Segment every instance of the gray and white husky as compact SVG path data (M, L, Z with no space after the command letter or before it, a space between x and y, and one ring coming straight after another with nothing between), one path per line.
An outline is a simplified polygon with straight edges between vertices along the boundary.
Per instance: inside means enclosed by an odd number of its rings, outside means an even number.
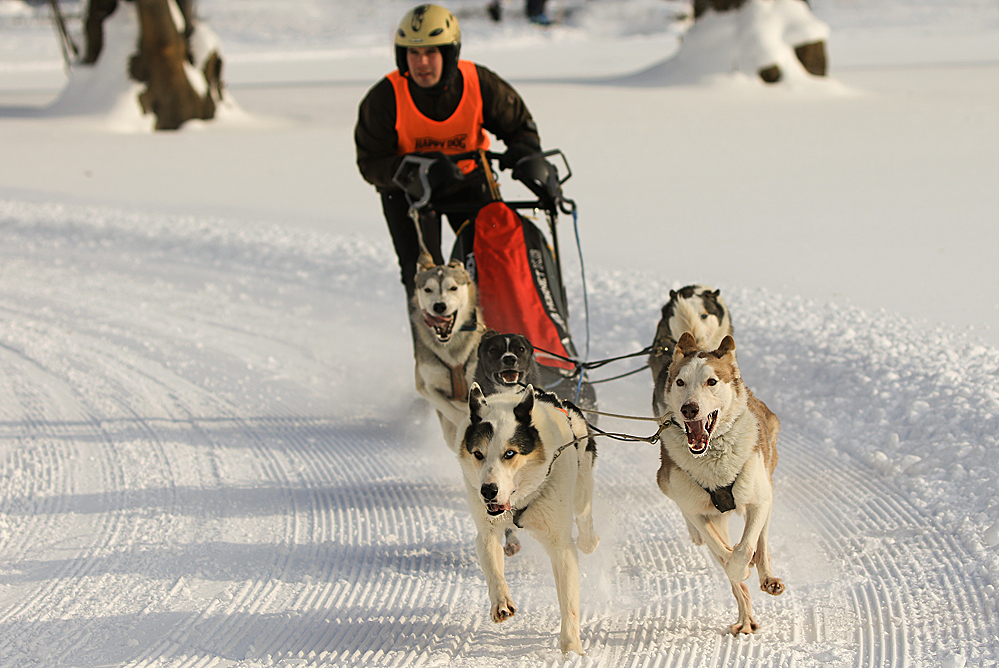
M467 396L476 371L478 345L485 329L477 303L477 288L462 263L453 261L447 265L435 265L430 255L426 252L420 256L415 279L415 291L409 308L414 337L415 376L416 390L436 409L445 441L449 449L455 450L456 428L468 415Z
M744 385L736 359L734 339L727 335L716 349L700 351L692 334L684 333L679 339L663 383L657 383L652 402L657 417L671 415L675 425L661 434L661 464L656 478L661 491L679 505L693 543L706 545L725 570L738 605L738 620L729 628L733 634L752 633L758 629L745 580L750 576L750 567L756 565L761 590L779 596L786 587L772 572L768 536L773 496L772 474L777 462L776 440L781 426L776 415ZM740 542L731 546L728 527L729 513L734 510L746 519Z
M488 587L491 619L498 623L512 617L516 611L504 573L503 536L513 526L525 528L545 547L552 563L561 615L560 647L564 655L571 651L584 655L579 632L579 579L577 549L590 554L600 542L592 522L593 469L597 451L584 416L576 406L530 385L522 392L503 392L486 397L475 383L469 393L469 415L460 427L458 457L465 481L470 510L477 529L476 550ZM571 529L575 520L579 536L574 542Z

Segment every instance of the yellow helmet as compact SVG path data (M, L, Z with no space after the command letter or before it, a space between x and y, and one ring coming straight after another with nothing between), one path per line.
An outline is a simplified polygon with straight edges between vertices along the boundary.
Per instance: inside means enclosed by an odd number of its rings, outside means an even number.
M440 6L431 4L423 4L416 7L406 14L401 21L396 32L395 45L404 47L459 45L461 38L458 22L452 12Z
M403 76L408 72L407 51L408 47L420 47L435 46L439 48L443 59L443 68L441 80L433 89L442 89L447 87L456 75L461 43L461 35L458 22L452 12L440 6L431 4L423 4L414 8L403 17L396 32L395 40L396 62L398 70Z

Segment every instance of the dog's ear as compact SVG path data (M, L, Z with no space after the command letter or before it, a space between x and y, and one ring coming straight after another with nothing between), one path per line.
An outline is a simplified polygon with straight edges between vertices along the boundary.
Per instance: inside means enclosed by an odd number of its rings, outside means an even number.
M533 386L529 384L524 393L524 397L518 405L514 409L514 415L517 421L526 425L530 425L532 421L531 416L534 407L535 399L535 392Z
M718 349L713 352L714 356L720 359L729 354L734 353L736 348L733 337L730 335L726 335L719 345Z
M453 268L465 268L464 264L461 260L457 259L453 259L448 263L448 267Z
M484 399L484 395L481 388L477 382L473 382L469 390L468 403L470 411L470 416L473 426L482 420L481 411L485 404Z
M677 299L677 295L678 296L676 291L672 289L670 289L669 294L669 298L671 301Z
M436 266L435 262L429 252L423 251L418 258L417 263L417 268L421 271L425 271L431 269Z
M684 332L677 343L673 353L673 361L698 353L698 345L693 335L689 332Z

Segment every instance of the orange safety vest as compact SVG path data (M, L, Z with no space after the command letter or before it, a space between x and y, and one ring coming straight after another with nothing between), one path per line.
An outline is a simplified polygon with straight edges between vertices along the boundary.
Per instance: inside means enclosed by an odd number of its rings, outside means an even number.
M387 75L394 87L396 103L396 130L398 138L397 154L441 152L449 155L489 149L490 140L483 127L483 104L476 65L471 61L459 60L458 67L464 81L462 97L454 113L443 121L436 121L425 116L417 108L409 92L409 79L396 70ZM476 161L464 160L459 163L459 167L466 174L475 169Z

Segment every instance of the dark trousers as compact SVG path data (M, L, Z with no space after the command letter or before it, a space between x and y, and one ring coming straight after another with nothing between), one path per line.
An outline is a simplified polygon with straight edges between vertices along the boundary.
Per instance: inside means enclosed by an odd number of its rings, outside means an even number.
M534 16L544 13L545 5L546 0L526 0L525 6L526 12L528 16Z
M383 211L390 233L401 271L401 280L406 289L407 298L412 297L415 289L415 280L417 261L422 251L414 222L408 213L409 205L402 191L394 191L381 193ZM420 221L424 244L433 258L435 264L445 264L441 249L441 215L427 208L420 216ZM473 220L476 213L484 202L472 202L467 209L445 214L452 230L457 232L467 220Z

